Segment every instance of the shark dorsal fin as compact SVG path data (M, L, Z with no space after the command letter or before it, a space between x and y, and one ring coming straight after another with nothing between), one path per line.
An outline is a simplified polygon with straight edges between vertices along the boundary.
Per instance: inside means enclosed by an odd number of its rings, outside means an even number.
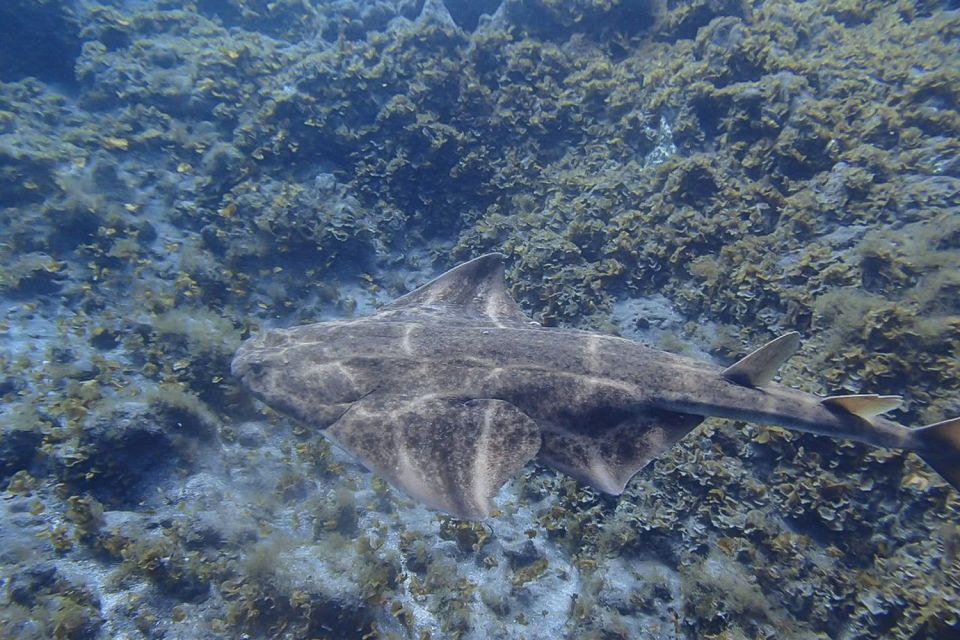
M776 374L781 365L799 349L800 335L796 332L790 332L776 338L743 358L722 372L723 377L730 381L741 385L753 387L761 387L770 381Z
M831 396L823 399L821 403L829 407L835 407L869 421L876 416L899 407L903 397L894 395L858 394L847 395Z
M424 316L443 317L447 319L489 323L499 327L537 324L525 315L507 291L504 279L504 254L490 253L461 264L426 284L398 298L381 309L378 315L392 317Z

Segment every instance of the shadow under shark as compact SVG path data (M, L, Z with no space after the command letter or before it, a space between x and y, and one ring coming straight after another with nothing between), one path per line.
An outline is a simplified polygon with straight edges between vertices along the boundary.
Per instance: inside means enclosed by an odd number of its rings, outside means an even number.
M524 314L505 289L503 255L490 253L460 265L365 318L320 323L268 331L241 344L231 369L262 402L318 430L369 469L416 499L459 518L482 519L491 513L490 499L521 467L534 458L606 493L621 494L631 477L710 416L763 423L885 447L913 450L960 491L960 417L913 430L878 416L900 404L899 396L855 395L819 397L771 382L778 368L799 347L799 333L787 333L724 369L605 334L561 328L543 328Z

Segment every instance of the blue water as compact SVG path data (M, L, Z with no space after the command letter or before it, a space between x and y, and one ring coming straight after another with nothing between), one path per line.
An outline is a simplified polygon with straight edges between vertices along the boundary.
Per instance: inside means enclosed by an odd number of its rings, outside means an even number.
M902 394L894 421L916 427L960 415L960 15L956 2L694 2L499 0L200 0L5 0L0 7L0 437L0 638L960 638L960 499L957 491L915 454L750 424L710 419L632 479L622 497L608 496L531 462L494 499L496 514L481 524L455 520L405 497L310 429L259 403L230 371L241 341L271 328L364 316L460 262L494 251L506 254L508 288L525 312L543 324L613 333L717 365L728 365L776 335L799 330L804 345L780 371L781 382L808 392ZM945 440L941 472L956 473L955 445Z

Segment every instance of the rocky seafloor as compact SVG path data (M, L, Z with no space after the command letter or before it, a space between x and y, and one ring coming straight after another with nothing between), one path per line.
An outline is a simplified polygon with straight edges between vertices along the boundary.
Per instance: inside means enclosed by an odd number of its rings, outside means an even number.
M416 505L364 471L321 437L255 403L230 375L231 356L242 339L263 328L362 314L461 260L495 249L508 255L510 288L524 308L546 323L612 331L724 364L787 329L804 334L804 348L782 371L783 381L808 391L903 393L896 420L915 426L960 414L960 9L955 1L739 0L274 0L5 0L0 6L0 483L0 638L960 638L960 497L916 456L755 425L710 421L637 476L620 499L596 494L570 479L533 465L500 492L497 517L481 524L456 521Z

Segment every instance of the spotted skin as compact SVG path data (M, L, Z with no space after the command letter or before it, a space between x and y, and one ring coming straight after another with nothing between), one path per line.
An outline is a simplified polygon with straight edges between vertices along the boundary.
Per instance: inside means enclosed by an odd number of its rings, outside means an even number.
M233 373L263 402L320 431L373 471L418 500L458 517L480 519L491 513L490 500L523 465L534 458L610 494L620 494L632 476L710 416L746 420L861 441L878 446L925 450L932 448L918 433L883 418L865 419L818 397L768 381L774 368L795 349L795 334L776 340L765 353L762 349L727 370L601 333L542 327L524 315L505 289L502 255L492 253L461 265L389 305L373 316L268 331L241 344L232 364ZM935 442L954 441L944 427Z

